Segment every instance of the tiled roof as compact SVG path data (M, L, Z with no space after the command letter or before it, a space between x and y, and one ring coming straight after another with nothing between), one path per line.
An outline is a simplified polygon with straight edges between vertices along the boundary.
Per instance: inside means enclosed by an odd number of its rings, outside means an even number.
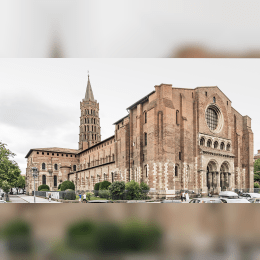
M30 149L30 150L27 154L25 158L28 158L32 151L39 151L54 152L60 152L67 153L78 154L79 152L79 150L75 149L63 148L55 147L52 147L48 148L36 148Z

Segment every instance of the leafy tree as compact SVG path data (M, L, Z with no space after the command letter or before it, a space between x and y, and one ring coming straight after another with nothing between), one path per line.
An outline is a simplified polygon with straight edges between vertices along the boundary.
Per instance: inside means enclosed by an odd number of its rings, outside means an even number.
M256 181L260 181L260 158L256 160L254 164L254 180Z
M108 188L109 189L111 193L112 199L122 199L125 191L125 182L123 181L116 181L112 183Z
M2 182L2 186L1 186L3 190L6 194L6 201L9 201L8 194L9 191L11 187L7 181L6 180Z
M24 192L25 186L25 176L19 175L18 179L16 181L15 186L17 190L17 195L18 193L18 189L20 188L21 190L22 188Z
M42 191L44 190L42 189L47 190L49 191L50 189L48 185L44 184L43 184L38 187L38 191Z
M259 184L255 182L254 184L254 188L260 188L260 185Z
M140 188L145 191L149 191L150 189L150 188L146 183L142 182L141 181Z
M107 190L108 188L111 184L111 182L107 181L102 181L104 182L100 182L99 189L100 190Z
M141 199L142 195L142 192L138 182L136 182L133 180L131 181L127 183L126 182L127 198L129 200L136 200Z
M61 191L66 191L64 190L70 189L75 190L75 186L73 182L67 180L67 181L62 182L61 187L60 186Z
M1 188L4 181L7 181L10 187L15 187L17 180L21 172L17 163L11 159L16 155L10 151L10 150L6 148L6 144L3 144L1 141L0 143L0 186Z

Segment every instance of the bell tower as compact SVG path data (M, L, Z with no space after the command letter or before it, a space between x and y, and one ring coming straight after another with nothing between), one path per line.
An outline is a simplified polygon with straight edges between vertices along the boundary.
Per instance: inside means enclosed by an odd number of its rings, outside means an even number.
M99 104L94 98L94 97L90 82L89 75L88 76L88 80L85 97L80 103L81 115L80 119L79 136L79 150L84 150L100 142L101 140L100 128L99 109Z

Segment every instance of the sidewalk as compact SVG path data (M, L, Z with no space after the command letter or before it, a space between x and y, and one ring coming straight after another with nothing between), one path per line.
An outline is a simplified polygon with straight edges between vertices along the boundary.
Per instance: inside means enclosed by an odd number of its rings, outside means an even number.
M51 200L51 202L47 201L49 200L44 198L39 197L35 197L36 201L36 203L62 203L57 201ZM19 197L25 201L27 201L29 203L34 203L34 196L22 195L18 195Z

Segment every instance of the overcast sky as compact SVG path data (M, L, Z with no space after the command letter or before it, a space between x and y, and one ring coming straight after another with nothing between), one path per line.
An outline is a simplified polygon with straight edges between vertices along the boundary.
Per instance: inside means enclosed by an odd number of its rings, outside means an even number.
M60 50L59 55L63 57L83 58L115 58L119 57L126 58L169 57L177 48L186 44L199 45L204 45L215 51L240 52L255 50L260 50L260 39L259 35L260 27L260 0L220 0L216 1L202 0L119 0L54 0L1 0L0 5L0 57L21 57L25 58L32 57L49 57L53 55L52 50L53 45L59 46Z
M8 148L17 155L15 159L22 170L22 174L25 174L26 162L25 156L31 148L57 147L78 149L78 143L80 108L80 101L84 98L86 89L88 70L90 71L90 79L95 99L99 102L102 140L114 134L114 122L127 115L126 108L154 90L154 86L163 83L171 84L175 87L186 88L194 88L200 86L218 86L232 102L232 106L241 114L250 116L252 120L252 129L254 133L254 151L260 148L260 126L259 109L260 79L259 75L260 59L255 59L0 59L0 141L8 144Z

